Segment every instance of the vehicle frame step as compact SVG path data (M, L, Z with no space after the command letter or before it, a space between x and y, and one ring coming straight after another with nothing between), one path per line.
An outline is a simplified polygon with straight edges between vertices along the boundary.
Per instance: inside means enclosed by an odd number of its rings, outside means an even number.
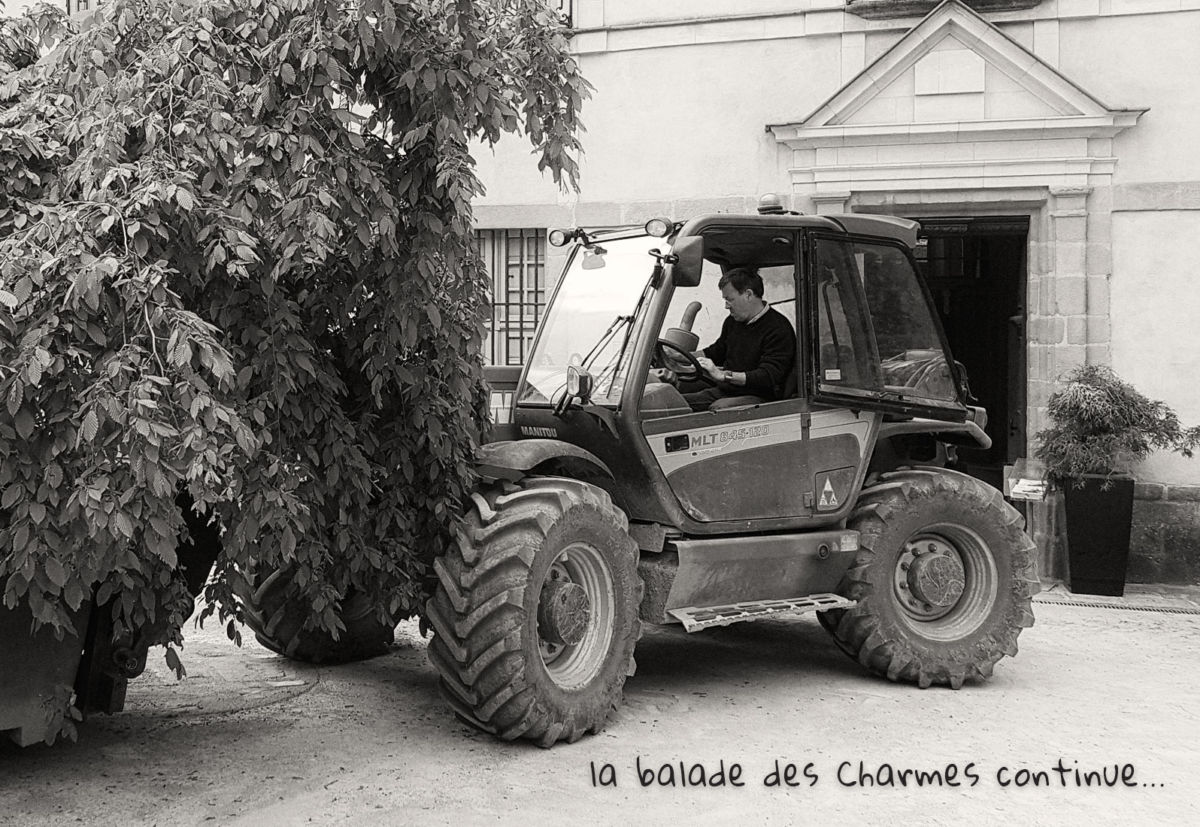
M855 601L830 593L820 593L797 598L748 601L724 605L701 607L686 607L667 610L668 614L680 621L688 633L717 626L781 616L801 614L809 612L851 608L856 605Z

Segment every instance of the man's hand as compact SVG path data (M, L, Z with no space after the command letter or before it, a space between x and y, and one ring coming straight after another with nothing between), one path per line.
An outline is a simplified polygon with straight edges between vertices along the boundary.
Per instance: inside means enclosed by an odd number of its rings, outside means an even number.
M723 382L728 380L728 372L722 368L714 364L712 360L703 356L699 356L697 361L704 372L712 379L717 382Z

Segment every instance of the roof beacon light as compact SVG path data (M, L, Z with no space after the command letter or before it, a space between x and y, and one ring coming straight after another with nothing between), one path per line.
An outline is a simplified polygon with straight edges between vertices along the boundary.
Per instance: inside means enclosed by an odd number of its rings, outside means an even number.
M758 215L778 215L785 214L781 199L776 193L766 193L760 197L757 208Z
M668 236L673 228L673 224L670 220L663 218L655 218L646 222L645 227L645 232L649 235L655 237L664 238Z

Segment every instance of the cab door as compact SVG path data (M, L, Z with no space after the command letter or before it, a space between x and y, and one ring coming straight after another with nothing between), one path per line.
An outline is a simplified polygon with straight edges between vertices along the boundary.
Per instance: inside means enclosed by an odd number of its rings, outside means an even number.
M815 403L821 405L959 422L967 418L960 366L954 364L928 293L905 247L878 239L813 235L810 246L807 289L811 306L805 322L814 345L806 363L806 381Z
M804 515L812 492L804 439L808 408L798 389L799 347L794 368L783 384L784 397L767 403L730 409L695 412L673 411L668 415L643 414L642 429L648 445L673 494L687 516L700 523L793 518ZM727 313L717 284L728 267L754 263L764 282L764 300L791 323L793 330L801 329L798 308L799 232L791 230L738 227L705 229L705 260L699 286L674 288L662 327L678 327L686 318L698 350L715 342Z

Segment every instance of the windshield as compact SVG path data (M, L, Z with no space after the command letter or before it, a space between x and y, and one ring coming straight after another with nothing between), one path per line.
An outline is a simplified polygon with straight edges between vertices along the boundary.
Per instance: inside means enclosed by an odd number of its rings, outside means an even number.
M618 403L626 379L636 337L631 329L642 322L635 319L655 262L649 251L656 248L668 253L669 245L663 240L647 236L601 241L588 248L580 247L573 256L540 330L517 402L554 403L565 390L568 365L586 367L596 380L592 397L594 402L614 405Z

